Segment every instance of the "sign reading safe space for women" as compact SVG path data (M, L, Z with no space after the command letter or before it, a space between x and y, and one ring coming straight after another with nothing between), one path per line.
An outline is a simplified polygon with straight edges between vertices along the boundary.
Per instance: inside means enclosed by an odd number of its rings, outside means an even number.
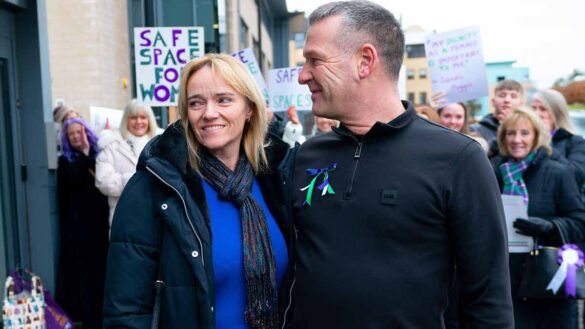
M152 106L176 106L178 102L178 90L181 72L184 65L194 58L204 55L204 32L203 27L166 27L162 28L135 28L134 32L137 99Z
M488 90L485 64L483 56L479 28L474 27L436 34L429 34L426 38L425 49L430 71L433 92L446 92L446 103L466 101L488 95Z

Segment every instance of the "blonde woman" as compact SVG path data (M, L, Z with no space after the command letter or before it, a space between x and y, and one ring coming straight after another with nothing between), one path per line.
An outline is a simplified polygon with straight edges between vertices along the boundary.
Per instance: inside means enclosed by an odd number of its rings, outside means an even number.
M532 108L544 122L552 137L552 146L554 150L556 160L566 164L573 168L578 185L581 189L585 181L585 141L582 136L576 135L575 129L569 118L567 102L561 93L553 89L539 90L533 97L531 103Z
M152 137L162 132L158 127L152 109L148 105L140 103L136 99L132 99L125 107L120 125L119 131L104 131L98 142L100 152L96 161L96 186L103 194L107 196L110 209L109 223L111 227L114 212L118 199L131 176L135 173L140 154L145 146Z
M166 285L161 295L160 327L165 328L254 328L277 328L283 317L278 305L284 310L289 298L284 279L289 257L287 243L291 241L292 230L283 207L282 177L277 169L288 153L289 146L280 140L265 141L267 126L264 100L253 78L242 64L228 55L208 54L187 64L184 69L179 90L179 120L153 141L144 152L136 173L128 184L119 201L112 228L105 292L105 328L150 328L154 303L155 281L160 280Z
M561 233L572 243L585 239L585 208L581 201L577 186L570 168L551 159L550 134L544 123L534 112L527 110L515 110L502 123L498 131L499 156L492 159L502 194L521 196L528 208L528 218L517 218L513 225L518 233L538 239L538 245L562 246ZM516 328L545 328L572 329L577 327L577 306L575 300L535 300L520 298L517 293L527 258L528 253L511 253L509 256L512 294L515 316Z

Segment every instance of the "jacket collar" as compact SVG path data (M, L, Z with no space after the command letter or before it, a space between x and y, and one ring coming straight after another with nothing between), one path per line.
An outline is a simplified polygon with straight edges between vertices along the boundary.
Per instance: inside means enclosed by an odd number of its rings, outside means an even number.
M382 135L396 131L402 129L407 126L412 122L418 117L415 110L413 105L408 101L403 100L402 103L406 111L404 112L389 122L385 123L379 121L374 124L366 134L367 135ZM349 129L342 124L340 124L339 128L333 127L333 131L339 134L347 136L355 136Z
M563 128L559 128L555 133L552 138L553 141L555 142L569 138L573 136L573 134Z
M485 126L494 130L497 130L500 124L496 117L491 113L482 118L479 123L481 125Z

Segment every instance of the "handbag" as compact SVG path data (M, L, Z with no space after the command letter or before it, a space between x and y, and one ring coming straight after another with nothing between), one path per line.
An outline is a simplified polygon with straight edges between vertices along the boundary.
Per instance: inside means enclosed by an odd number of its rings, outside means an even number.
M66 312L60 307L48 290L42 289L41 288L45 303L45 329L74 329L73 322ZM36 276L35 274L28 270L24 269L16 269L10 273L10 277L13 279L15 292L31 291L33 287L33 282L32 278Z
M30 290L23 290L19 292L15 292L15 282L12 276L8 276L5 283L5 290L3 308L3 325L5 329L45 329L45 302L42 290L42 282L38 276L32 276L31 280L32 286Z
M583 253L583 244L569 244L563 230L559 228L557 224L553 222L555 226L560 234L563 245L562 247L539 246L535 238L534 248L527 256L526 266L524 268L518 293L518 296L523 299L559 300L568 299L585 299L585 273L583 265L584 258Z

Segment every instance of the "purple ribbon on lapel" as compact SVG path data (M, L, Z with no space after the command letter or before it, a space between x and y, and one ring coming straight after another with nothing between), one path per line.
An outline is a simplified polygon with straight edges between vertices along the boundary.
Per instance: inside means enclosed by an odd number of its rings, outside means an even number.
M307 170L307 174L314 177L308 185L299 190L303 191L307 190L306 199L303 205L311 205L312 194L316 182L319 177L323 175L323 181L319 184L317 188L322 191L321 195L324 196L327 194L336 194L331 186L329 177L329 173L335 170L337 166L337 163L334 163L329 166L324 168L316 169L311 168Z

